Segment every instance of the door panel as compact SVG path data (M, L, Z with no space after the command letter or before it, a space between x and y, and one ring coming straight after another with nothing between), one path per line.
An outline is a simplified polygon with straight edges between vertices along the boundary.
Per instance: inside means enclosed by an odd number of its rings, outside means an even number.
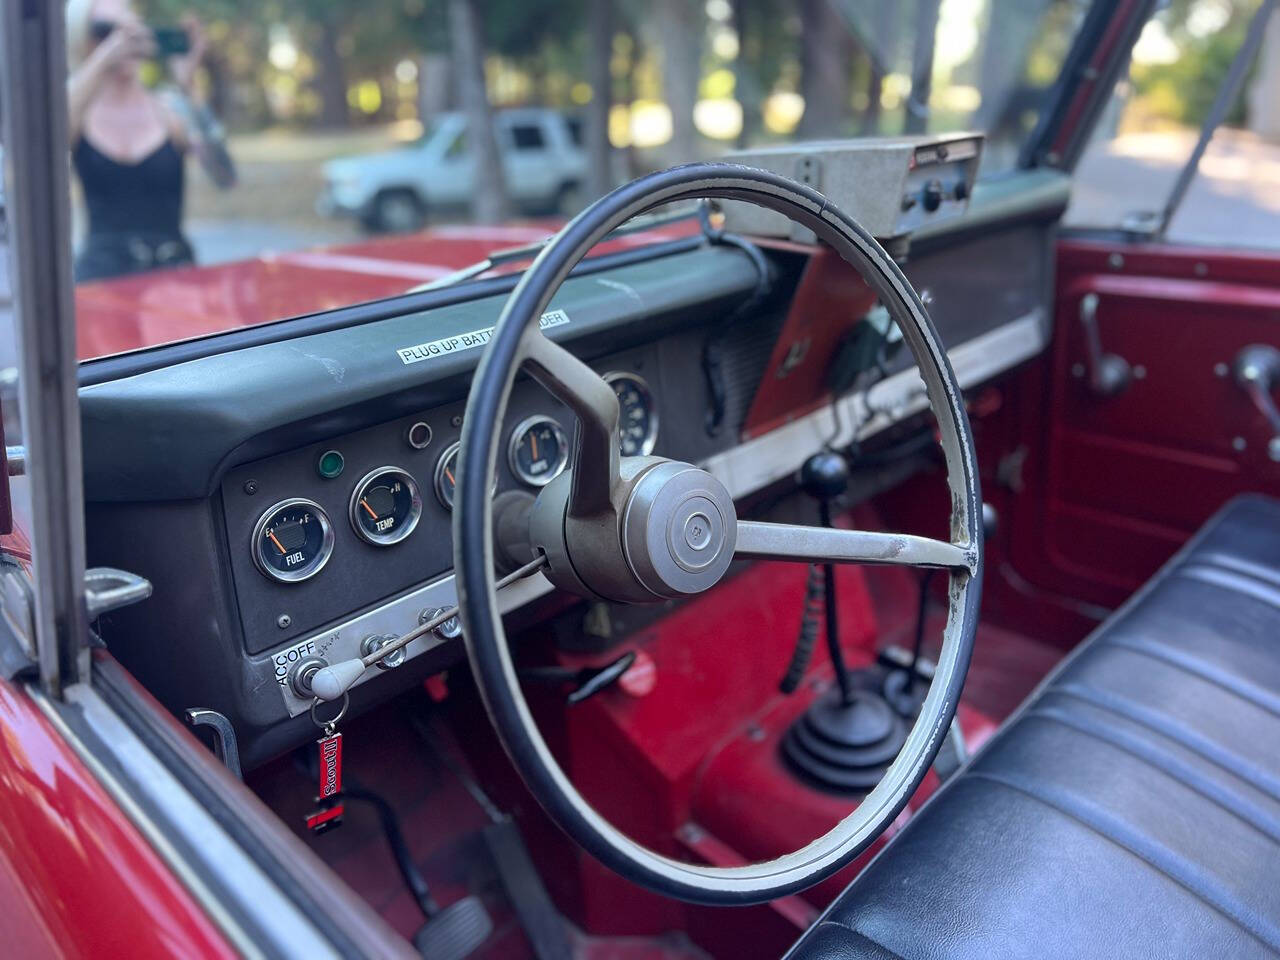
M1250 343L1280 344L1280 256L1168 245L1136 245L1070 239L1059 245L1055 332L1047 379L1047 451L1039 476L1044 514L1039 539L1022 537L1017 566L1035 582L1080 599L1113 607L1144 582L1208 516L1230 497L1249 490L1280 495L1280 465L1267 458L1270 427L1233 379L1232 365L1239 350ZM1126 389L1113 396L1100 396L1090 388L1087 342L1080 306L1087 295L1097 296L1096 319L1102 350L1124 357L1135 375Z

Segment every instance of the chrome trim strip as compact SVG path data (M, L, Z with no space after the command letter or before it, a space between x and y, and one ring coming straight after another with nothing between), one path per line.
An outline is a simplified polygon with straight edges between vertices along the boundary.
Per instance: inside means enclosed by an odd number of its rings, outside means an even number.
M746 496L796 472L807 457L828 443L839 447L873 435L927 407L924 391L916 366L877 382L869 391L858 392L704 461L701 466L722 482L735 498ZM961 386L968 389L1036 355L1048 345L1048 331L1040 308L948 351L948 356Z
M90 746L70 727L50 700L32 687L27 690L35 703L238 952L250 958L278 956L339 957L334 947L198 802L89 685L80 683L64 688L64 698L90 728L98 743ZM249 930L225 908L230 897L254 928ZM180 851L172 839L180 836L187 850ZM219 877L216 891L204 878ZM163 811L163 821L154 817L149 811ZM109 752L112 763L103 762Z

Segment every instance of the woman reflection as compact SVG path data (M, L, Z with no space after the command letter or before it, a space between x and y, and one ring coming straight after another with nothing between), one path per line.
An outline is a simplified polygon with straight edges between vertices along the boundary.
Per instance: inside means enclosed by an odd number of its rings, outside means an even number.
M74 272L77 282L194 263L193 251L181 228L184 193L184 153L193 151L219 187L229 187L236 179L216 121L193 97L193 80L206 46L203 32L195 18L185 18L182 31L169 30L163 38L143 23L128 0L69 0L67 7L69 134L73 164L82 185L88 223L83 245L75 259ZM155 94L142 83L141 70L144 61L165 55L176 90Z

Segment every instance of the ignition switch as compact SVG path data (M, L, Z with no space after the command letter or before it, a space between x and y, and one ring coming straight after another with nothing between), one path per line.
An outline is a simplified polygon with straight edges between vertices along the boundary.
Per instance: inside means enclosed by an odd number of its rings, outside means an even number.
M312 680L317 672L328 665L326 660L320 657L311 656L298 661L289 673L288 682L295 695L302 699L312 699L315 695L311 686Z

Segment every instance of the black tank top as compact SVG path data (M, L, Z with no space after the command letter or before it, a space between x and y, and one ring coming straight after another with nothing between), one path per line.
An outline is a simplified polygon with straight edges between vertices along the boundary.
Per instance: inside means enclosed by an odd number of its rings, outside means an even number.
M73 150L73 163L81 181L87 210L89 239L99 236L132 235L181 237L181 228L184 188L184 158L170 138L135 164L123 163L108 157L81 135Z

